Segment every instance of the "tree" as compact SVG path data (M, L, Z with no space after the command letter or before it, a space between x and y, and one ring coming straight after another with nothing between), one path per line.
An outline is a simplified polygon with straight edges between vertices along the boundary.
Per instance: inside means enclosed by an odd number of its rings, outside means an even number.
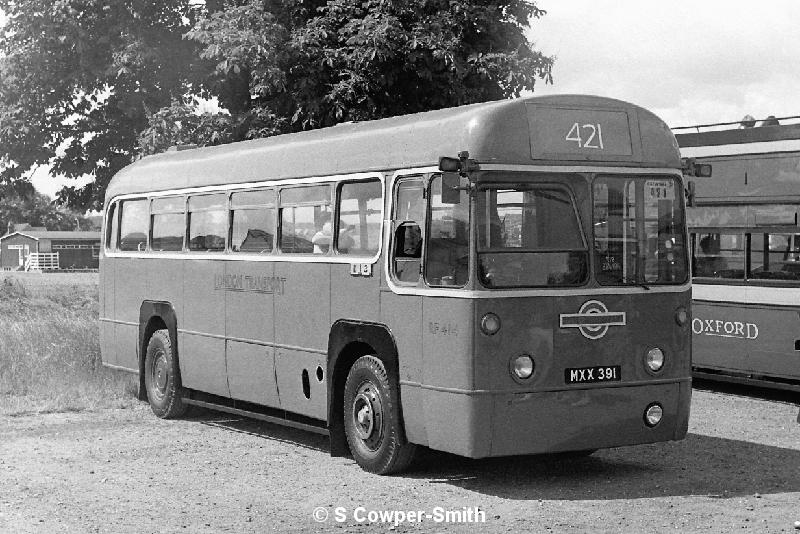
M70 210L55 206L49 197L35 192L29 192L22 194L12 190L4 190L0 196L0 235L5 234L10 223L16 224L27 223L36 227L44 227L50 230L74 230L79 227L85 230L90 229L92 225L88 219Z
M0 41L0 133L0 179L7 183L23 180L32 166L50 162L54 172L74 177L89 173L97 180L82 190L62 190L58 199L73 206L99 207L110 176L138 155L158 152L175 143L217 144L333 125L340 121L364 120L514 96L533 88L537 79L551 81L552 59L534 50L524 33L531 19L544 15L534 2L522 0L479 1L453 0L206 0L123 0L0 0L0 7L10 18ZM221 111L199 113L194 100L197 96L218 101Z

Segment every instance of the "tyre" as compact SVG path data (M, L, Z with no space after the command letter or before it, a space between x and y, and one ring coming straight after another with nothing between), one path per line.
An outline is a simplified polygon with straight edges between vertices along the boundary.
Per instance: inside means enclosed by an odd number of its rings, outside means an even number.
M366 471L382 475L400 472L412 464L417 448L414 444L401 443L401 424L399 407L393 404L391 394L391 386L384 366L380 359L371 354L360 358L355 362L349 371L344 390L344 428L348 444L355 460Z
M145 374L145 386L149 403L153 412L160 418L172 418L179 417L186 412L187 405L182 401L179 370L168 329L154 331L147 345L144 370Z

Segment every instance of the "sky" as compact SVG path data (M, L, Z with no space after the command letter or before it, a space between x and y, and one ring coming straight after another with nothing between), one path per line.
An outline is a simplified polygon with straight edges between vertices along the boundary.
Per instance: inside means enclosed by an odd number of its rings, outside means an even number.
M556 57L553 71L554 85L537 84L534 94L579 93L613 97L640 105L653 111L672 127L709 123L738 121L747 114L759 119L770 115L781 116L800 115L800 2L793 0L763 0L759 2L736 0L644 0L621 2L597 0L537 0L537 5L548 12L544 17L532 22L529 35L538 50Z
M537 0L537 5L548 12L543 18L532 21L529 35L538 50L556 57L553 73L554 85L537 82L535 94L577 93L607 96L635 103L656 113L672 127L708 123L737 121L748 114L758 119L771 115L784 116L800 115L800 0L764 0L757 2L738 0L630 0L626 2L599 0ZM41 170L32 179L42 192L53 195L58 185Z

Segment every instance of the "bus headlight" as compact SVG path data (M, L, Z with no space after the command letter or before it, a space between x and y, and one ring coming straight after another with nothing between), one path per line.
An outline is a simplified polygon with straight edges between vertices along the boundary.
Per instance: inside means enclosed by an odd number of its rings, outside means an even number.
M657 372L661 370L663 366L664 362L664 354L662 350L658 348L651 348L647 353L645 357L645 362L648 369L653 372Z
M501 327L501 323L500 318L495 314L490 312L485 314L482 318L480 322L480 327L482 332L487 335L491 336L497 333Z
M514 377L521 380L525 380L531 377L534 371L534 362L531 356L524 354L512 358L511 363L511 370Z
M663 416L663 409L661 405L657 403L651 403L646 409L644 413L644 418L645 424L649 427L654 427L659 424Z

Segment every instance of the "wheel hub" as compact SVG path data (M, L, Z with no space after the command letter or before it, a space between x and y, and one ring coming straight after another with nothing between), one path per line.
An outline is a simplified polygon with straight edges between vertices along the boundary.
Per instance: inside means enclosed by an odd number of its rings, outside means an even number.
M153 370L153 376L155 385L158 392L162 395L166 393L167 385L169 377L169 369L165 354L159 354L154 363Z
M382 417L383 419L381 398L374 384L367 382L361 386L353 400L352 409L353 426L358 437L370 450L376 450L379 446L382 439L383 432L382 427Z

